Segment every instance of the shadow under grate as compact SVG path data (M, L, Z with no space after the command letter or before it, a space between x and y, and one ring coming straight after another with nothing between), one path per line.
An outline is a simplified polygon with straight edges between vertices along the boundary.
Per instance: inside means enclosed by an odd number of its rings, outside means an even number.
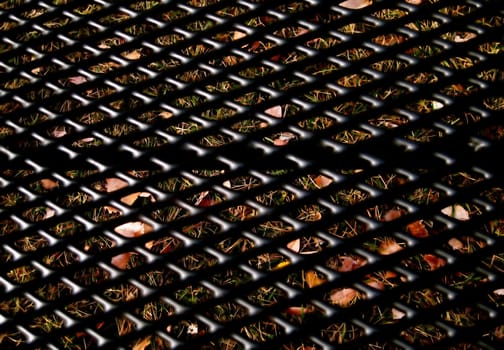
M0 263L0 348L59 349L115 348L146 349L407 349L430 347L442 349L496 349L502 347L504 328L502 320L504 255L502 245L504 222L502 215L503 183L498 161L504 135L502 80L504 6L498 1L388 1L350 0L338 3L318 1L144 1L0 1Z

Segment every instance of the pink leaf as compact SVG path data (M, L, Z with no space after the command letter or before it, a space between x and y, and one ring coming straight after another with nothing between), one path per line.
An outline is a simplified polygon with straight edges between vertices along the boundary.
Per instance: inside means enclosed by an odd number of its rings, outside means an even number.
M340 3L339 2L339 6L344 7L350 9L358 9L366 7L371 5L372 4L372 0L347 0Z
M275 118L283 118L282 106L278 105L265 110L265 113Z
M343 288L341 289L337 289L332 291L330 296L330 300L332 303L341 307L347 307L354 303L359 297L360 293L356 290L352 288Z
M86 77L82 76L75 76L73 77L68 78L68 79L69 82L75 85L79 85L84 83L87 82L87 81Z

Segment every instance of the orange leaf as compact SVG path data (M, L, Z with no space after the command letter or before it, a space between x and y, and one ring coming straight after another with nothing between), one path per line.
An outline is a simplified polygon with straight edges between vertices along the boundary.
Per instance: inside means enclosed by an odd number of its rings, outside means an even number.
M391 209L386 212L383 217L383 221L388 222L392 221L402 216L403 214L402 210L396 209Z
M304 273L304 278L308 287L311 288L315 287L322 284L326 282L326 279L325 279L318 277L318 275L315 271L309 270Z
M421 220L419 220L407 225L407 229L410 234L415 237L420 238L424 238L429 236L429 233L425 227L425 226Z
M133 347L132 350L145 350L151 343L151 337L149 336L145 338L136 343Z
M312 306L310 305L306 307L289 307L286 311L286 313L291 315L302 316L308 313L313 313L315 310L316 309Z
M448 243L453 250L462 250L464 248L464 244L459 240L455 238L451 238L448 242Z
M171 119L169 118L173 117L173 113L168 111L163 111L158 114L158 116L159 116L164 119Z
M299 253L300 249L300 244L301 240L299 239L297 239L292 241L287 244L287 248L288 248L292 251L296 253Z
M424 261L429 265L431 271L435 270L445 265L446 265L446 260L443 259L435 255L429 254L425 254L422 256Z
M105 181L105 185L104 185L106 192L113 192L128 186L127 182L121 179L117 178L106 178Z
M330 178L322 175L319 175L313 179L317 187L319 188L323 188L328 186L334 181Z
M395 253L403 249L403 247L397 243L394 239L390 238L388 238L383 240L379 247L378 246L377 252L382 255L390 255Z
M349 306L356 301L356 300L360 295L358 291L352 288L343 288L341 289L337 289L332 291L330 296L330 300L332 303L337 305L341 307L347 307Z
M50 190L59 186L59 183L50 179L41 179L40 181L42 188L47 189L45 190Z
M139 197L142 198L149 198L150 202L155 202L155 200L152 194L148 192L136 192L129 195L125 196L120 199L120 201L130 206L134 204Z
M125 253L123 253L113 257L111 260L111 264L120 269L125 270L127 267L130 257L133 253L129 252Z
M134 50L127 53L121 53L122 56L127 59L132 60L137 60L141 58L141 55L140 50Z

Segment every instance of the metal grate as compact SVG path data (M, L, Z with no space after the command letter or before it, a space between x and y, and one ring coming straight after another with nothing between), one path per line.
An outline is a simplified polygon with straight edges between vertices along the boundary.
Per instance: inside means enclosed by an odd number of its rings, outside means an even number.
M444 349L501 349L504 331L502 320L504 253L502 247L504 220L502 215L503 181L498 165L503 135L503 2L486 0L330 1L88 1L0 1L0 261L0 348L77 349L101 348L158 349L407 349L429 347Z

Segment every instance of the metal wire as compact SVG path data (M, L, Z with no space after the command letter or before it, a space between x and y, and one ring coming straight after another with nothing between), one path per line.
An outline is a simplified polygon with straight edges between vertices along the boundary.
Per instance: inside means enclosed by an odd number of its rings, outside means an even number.
M0 348L257 349L408 349L428 347L443 349L499 349L503 340L502 307L502 210L503 182L497 159L502 148L503 72L502 68L504 8L500 1L347 1L338 3L318 1L78 1L5 1L0 3L0 259L4 266L0 274Z

